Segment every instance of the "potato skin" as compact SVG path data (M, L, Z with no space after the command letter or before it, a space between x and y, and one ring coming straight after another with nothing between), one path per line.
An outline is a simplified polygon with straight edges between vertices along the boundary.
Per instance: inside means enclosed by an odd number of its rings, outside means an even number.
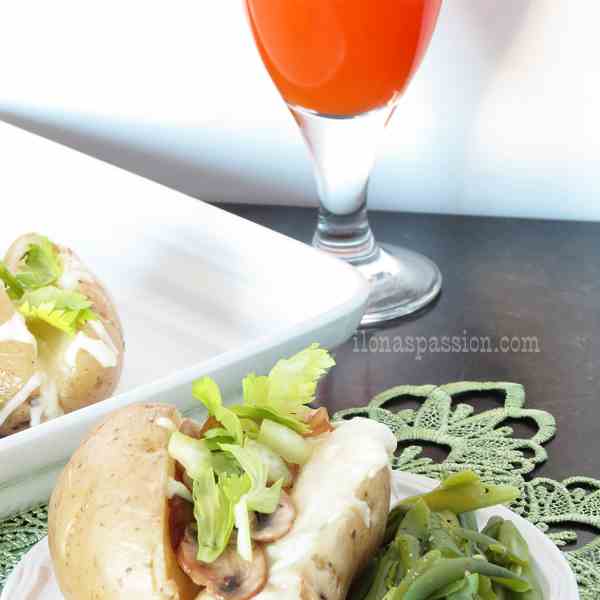
M148 600L193 600L199 591L179 568L169 538L167 483L174 474L174 463L166 452L170 431L155 422L160 417L168 418L178 427L181 418L175 408L165 405L147 404L131 406L112 414L87 437L62 472L51 498L49 512L49 546L58 582L66 600L121 600L137 598Z
M92 308L98 315L103 326L118 352L117 365L113 367L104 367L92 355L85 351L78 352L74 369L64 369L64 355L72 339L66 335L54 336L53 347L44 367L56 384L61 408L67 413L92 404L110 397L116 388L122 372L124 351L124 342L122 326L112 299L104 286L71 249L57 244L53 244L64 265L76 265L84 278L78 279L74 289L85 295L92 303ZM6 265L14 272L19 272L21 261L30 244L38 242L41 236L35 233L28 233L17 238L9 248L5 256ZM85 334L93 339L97 339L98 335L89 324L83 330ZM29 410L25 405L20 411L20 422L24 417L29 421ZM15 422L15 415L11 415L10 420ZM0 428L0 436L6 434Z
M0 342L0 407L14 396L29 380L35 372L37 355L36 346L32 343L26 343L19 341L5 340ZM26 401L10 415L0 426L0 438L23 429L29 425L30 417L30 406ZM0 326L14 317L15 310L2 285L0 285Z
M348 512L343 521L334 523L327 527L320 537L317 551L313 554L303 573L302 600L344 600L354 577L363 570L367 563L382 543L390 504L390 473L388 468L382 468L371 478L365 481L359 488L356 495L358 499L367 503L371 514L370 527L367 527L361 515L356 512Z

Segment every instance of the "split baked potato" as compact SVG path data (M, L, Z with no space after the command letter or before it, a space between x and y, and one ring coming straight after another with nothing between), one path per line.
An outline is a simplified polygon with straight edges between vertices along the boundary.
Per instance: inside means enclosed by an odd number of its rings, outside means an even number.
M115 306L103 285L70 248L54 243L35 232L20 237L10 246L0 267L0 438L28 427L105 399L111 395L119 380L123 363L124 344L122 328Z

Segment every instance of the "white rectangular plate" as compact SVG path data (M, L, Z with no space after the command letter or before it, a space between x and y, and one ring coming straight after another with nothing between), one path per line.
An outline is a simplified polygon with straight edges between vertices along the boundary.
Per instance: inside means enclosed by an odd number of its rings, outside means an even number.
M28 231L37 231L73 248L110 289L122 318L126 340L125 369L115 397L28 430L0 440L0 516L47 499L58 470L94 423L118 406L141 401L172 402L185 412L191 409L190 381L203 374L214 376L228 397L236 397L242 376L250 371L265 371L281 356L289 355L314 341L330 347L348 339L359 323L367 298L367 283L348 266L295 241L216 208L16 128L0 123L0 252L4 251L15 237Z

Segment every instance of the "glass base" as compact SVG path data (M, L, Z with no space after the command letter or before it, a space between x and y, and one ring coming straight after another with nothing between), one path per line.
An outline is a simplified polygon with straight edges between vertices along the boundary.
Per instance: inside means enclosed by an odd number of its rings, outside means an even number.
M423 255L404 248L385 245L377 249L370 259L358 262L353 261L354 266L368 279L371 289L366 311L361 321L361 326L368 326L411 314L424 307L434 300L441 290L442 276L436 264Z

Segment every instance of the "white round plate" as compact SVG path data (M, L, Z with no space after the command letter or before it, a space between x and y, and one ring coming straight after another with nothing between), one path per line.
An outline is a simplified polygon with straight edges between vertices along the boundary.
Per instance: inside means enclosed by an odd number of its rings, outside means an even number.
M529 522L504 507L495 507L478 511L477 515L480 526L485 525L489 518L495 515L513 521L526 540L528 544L535 561L535 569L541 583L545 600L580 600L575 577L567 561L557 547L539 530ZM46 537L36 545L21 561L9 578L5 586L0 600L64 600L57 586L53 571ZM436 481L422 476L398 472L394 472L392 486L392 506L397 505L400 500L409 496L430 491L438 485Z

